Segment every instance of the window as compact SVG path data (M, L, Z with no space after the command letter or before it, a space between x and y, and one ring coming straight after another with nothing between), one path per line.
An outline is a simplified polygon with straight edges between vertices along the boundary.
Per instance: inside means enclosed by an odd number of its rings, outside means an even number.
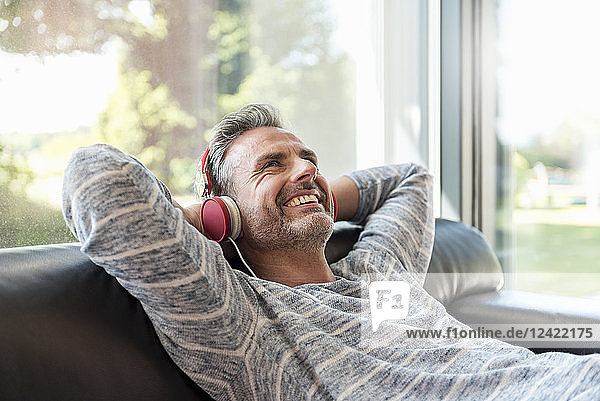
M415 161L436 169L437 108L436 69L440 62L436 50L439 26L436 1L288 0L269 2L242 0L187 0L172 2L145 0L29 0L3 0L0 9L0 247L75 241L64 225L60 211L62 172L69 154L77 146L101 142L110 143L137 157L168 185L175 197L185 203L192 202L191 183L199 156L209 140L209 129L222 115L250 102L267 102L278 106L293 130L320 155L322 171L331 178L352 170L383 163Z
M599 268L596 248L600 233L598 146L600 142L600 79L598 74L600 58L594 50L600 31L594 19L600 11L598 3L590 0L575 1L448 0L441 3L441 163L441 217L459 219L480 229L492 244L506 274L505 288L564 295L597 297L600 291Z
M518 289L567 295L590 295L600 291L598 276L582 274L570 274L566 280L562 273L599 273L600 211L599 207L600 177L600 56L596 50L600 29L597 23L600 7L597 1L514 1L500 0L497 4L497 110L496 119L498 152L497 217L497 250L507 268L515 272L514 286Z

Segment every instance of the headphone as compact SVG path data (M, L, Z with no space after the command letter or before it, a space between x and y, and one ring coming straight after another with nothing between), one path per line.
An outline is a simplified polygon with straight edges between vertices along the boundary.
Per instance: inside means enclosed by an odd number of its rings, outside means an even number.
M207 237L213 241L221 242L228 238L234 240L241 236L241 215L238 208L233 199L227 196L217 196L211 197L212 186L208 172L206 170L206 162L210 147L208 146L201 159L201 172L200 179L203 185L197 185L197 195L204 199L202 202L200 213L201 222Z
M207 147L201 159L200 180L195 180L197 184L201 181L203 185L197 185L196 194L203 199L200 212L201 223L208 238L217 242L221 242L229 238L235 240L241 236L241 214L234 200L227 196L209 196L212 190L212 186L209 175L206 169L206 162L210 147ZM332 190L330 193L334 208L334 222L337 216L337 202Z

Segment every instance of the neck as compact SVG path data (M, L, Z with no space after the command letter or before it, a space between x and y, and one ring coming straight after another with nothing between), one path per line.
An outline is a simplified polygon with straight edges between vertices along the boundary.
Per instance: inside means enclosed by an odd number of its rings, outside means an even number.
M286 249L280 250L269 250L252 248L245 243L241 243L240 247L247 262L257 276L263 279L280 283L292 287L309 283L321 283L335 281L335 278L326 260L324 253L324 248L319 249L312 252Z

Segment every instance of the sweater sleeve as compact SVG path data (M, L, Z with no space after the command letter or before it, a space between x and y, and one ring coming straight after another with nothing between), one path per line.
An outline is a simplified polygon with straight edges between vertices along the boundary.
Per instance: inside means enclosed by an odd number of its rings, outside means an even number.
M359 205L353 221L365 226L354 249L383 253L399 262L400 269L410 273L422 284L429 264L433 244L434 224L432 201L432 177L424 168L415 164L402 164L374 168L355 172L348 176L355 182L359 190Z
M207 354L209 358L212 350L231 350L231 355L242 355L255 322L255 299L247 281L251 279L230 267L217 243L209 240L186 222L181 211L172 206L168 189L137 160L108 145L95 145L77 149L70 158L64 175L63 192L63 213L68 226L81 243L81 250L113 276L134 296L139 300L153 323L165 347L174 359L189 375L194 376L185 362L186 355L199 347L208 350Z

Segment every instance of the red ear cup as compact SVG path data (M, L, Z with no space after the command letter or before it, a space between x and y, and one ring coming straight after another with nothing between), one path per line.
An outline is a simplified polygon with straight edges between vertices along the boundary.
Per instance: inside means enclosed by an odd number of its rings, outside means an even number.
M239 210L233 199L226 196L220 197L211 197L206 199L202 204L200 213L205 235L210 239L219 242L223 241L229 237L235 240L240 236L241 230L241 218Z

